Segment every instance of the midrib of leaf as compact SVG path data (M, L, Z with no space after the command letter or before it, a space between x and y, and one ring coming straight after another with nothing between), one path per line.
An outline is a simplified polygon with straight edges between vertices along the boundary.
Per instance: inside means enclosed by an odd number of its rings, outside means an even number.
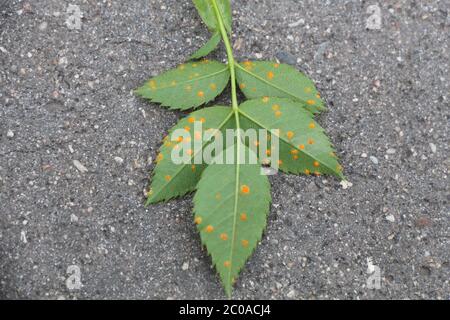
M160 194L168 186L175 181L175 178L182 172L186 165L182 165L175 173L170 181L164 183L163 185L155 195L156 196ZM220 125L215 129L217 130L221 130L225 125L234 113L235 112L231 111ZM204 149L206 145L210 143L210 141L207 141L202 144L202 146L199 151L198 151L191 156L190 160L194 159L196 155ZM151 204L150 203L149 199L146 205L147 205Z
M239 158L241 137L240 133L239 110L237 95L236 79L235 62L232 47L226 30L224 25L223 18L217 4L216 0L211 0L215 13L219 27L226 49L228 61L228 66L230 71L231 85L232 107L235 117L237 134L236 141L237 141L236 150L237 159ZM236 174L235 178L236 182L235 187L235 196L233 216L233 224L230 254L230 268L228 271L228 280L225 286L227 293L227 295L231 297L232 276L233 260L233 249L235 245L236 235L238 200L239 199L238 195L240 176L240 166L239 161L236 161Z
M184 81L179 82L177 85L178 86L180 85L198 81L210 78L227 71L228 67L226 65L223 69L213 73L196 78L191 79ZM171 85L168 85L164 86L158 87L158 89L163 89L172 88L172 86Z
M274 133L271 133L275 136L282 141L286 143L293 148L315 160L319 161L324 167L328 168L331 172L335 172L335 170L334 169L329 167L329 166L313 156L308 152L299 148L299 147L291 143L283 137ZM239 108L239 113L258 126L265 129L269 131L270 129L268 128L252 117L250 116L240 109Z
M235 62L236 67L237 67L246 73L250 75L264 83L280 91L285 93L293 98L303 103L307 103L303 100L284 89L276 85L257 75L242 67L240 64L236 63Z

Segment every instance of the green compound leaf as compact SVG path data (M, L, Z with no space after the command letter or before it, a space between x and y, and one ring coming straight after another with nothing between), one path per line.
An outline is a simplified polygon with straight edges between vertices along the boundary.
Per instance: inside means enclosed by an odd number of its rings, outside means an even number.
M194 3L202 19L207 26L211 30L219 30L219 26L214 10L212 3L211 5L211 0L193 0ZM232 25L232 20L231 5L229 0L216 0L219 10L223 19L224 25L228 33L231 33Z
M216 49L221 40L221 36L219 32L215 32L207 43L203 46L190 57L190 60L194 60L199 59L207 55Z
M195 222L198 226L202 242L206 247L219 274L227 295L231 296L232 286L239 273L246 261L251 255L261 238L265 228L271 200L269 182L267 176L260 174L260 165L238 164L233 165L227 164L211 164L204 172L198 185L194 200ZM241 147L248 149L243 144Z
M169 71L150 80L141 87L135 91L137 94L154 102L160 103L172 109L179 109L184 110L197 107L211 101L221 93L229 82L230 74L228 66L218 62L205 60L200 62L194 62L181 65L175 69Z
M280 169L285 172L298 174L299 173L320 175L325 174L333 175L343 180L342 168L339 164L334 151L329 140L318 123L314 121L312 114L306 110L298 103L289 99L279 98L270 98L266 97L261 99L252 100L245 102L240 106L241 124L242 128L247 129L251 128L271 130L272 129L279 129L279 149Z
M240 88L248 99L252 99L266 97L273 97L288 98L300 102L309 110L314 113L319 113L326 109L320 96L312 81L306 76L291 66L284 64L279 64L274 62L254 61L246 61L240 64L236 64L236 74L238 83Z
M204 132L209 129L225 130L229 124L229 120L233 118L230 107L216 107L202 109L192 113L185 118L181 120L170 130L169 134L165 139L156 160L157 164L154 170L150 191L148 193L147 205L151 203L156 203L162 201L166 201L173 198L181 196L194 190L206 165L202 164L199 165L190 163L191 164L175 164L172 160L171 156L174 148L182 148L181 144L186 143L186 141L181 141L179 137L174 137L175 141L171 140L172 133L177 129L181 129L185 130L190 141L189 145L193 146L194 141L200 139ZM185 149L191 159L195 158L194 147L192 149L186 148ZM202 131L196 132L194 125L196 121L202 123ZM206 147L211 141L203 141L202 148Z

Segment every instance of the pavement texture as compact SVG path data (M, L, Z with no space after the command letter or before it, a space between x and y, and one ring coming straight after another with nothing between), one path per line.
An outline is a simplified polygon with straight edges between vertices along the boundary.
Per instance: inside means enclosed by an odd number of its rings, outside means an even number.
M183 113L168 111L133 96L132 90L154 75L179 65L209 37L190 0L98 1L88 0L40 0L32 1L0 1L0 299L223 299L224 293L192 222L192 196L145 208L143 204L149 173L162 137ZM335 178L280 175L271 177L273 202L265 235L235 286L234 299L450 299L449 193L450 1L393 1L234 0L234 43L237 59L277 59L293 64L314 79L330 110L319 118L338 151L351 187L344 189ZM83 14L81 30L71 29L66 25L68 5L78 5ZM70 272L79 268L82 286L70 286ZM367 285L380 270L380 286ZM225 56L223 48L211 56L223 60ZM230 95L224 94L218 101L227 102Z

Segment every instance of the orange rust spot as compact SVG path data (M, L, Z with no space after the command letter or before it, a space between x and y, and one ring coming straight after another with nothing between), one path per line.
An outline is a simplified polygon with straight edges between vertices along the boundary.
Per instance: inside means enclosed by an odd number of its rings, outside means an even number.
M272 80L274 77L275 76L273 72L271 71L270 70L267 74L267 78L270 80Z
M248 248L249 242L249 241L244 239L244 240L241 241L242 246L246 248L247 246Z
M195 122L195 118L193 117L189 117L188 120L189 123L194 123Z
M293 155L295 155L299 153L300 152L296 149L293 149L289 152Z
M240 220L245 222L245 220L246 222L248 218L246 213L241 213L240 218Z
M276 63L272 66L274 66L274 68L277 68L281 65L277 63Z
M269 156L271 155L271 150L269 149L266 150L266 155Z
M195 165L191 165L191 171L194 172L196 171L196 166Z
M280 110L280 106L278 104L274 104L272 107L272 110L275 111L279 111Z
M164 158L163 154L160 153L160 155L159 153L156 159L157 164L158 163L162 161Z
M207 233L212 233L214 231L214 227L210 225L208 225L205 230L206 230Z
M228 235L226 233L222 233L220 236L221 240L225 241L228 240Z
M176 141L180 143L181 142L183 141L183 137L181 136L179 136Z
M299 148L302 150L306 149L304 148L306 147L302 144L298 146L300 147Z
M205 123L206 119L202 117L201 119L200 117L200 122L203 123Z
M313 167L319 167L320 165L321 164L317 161L314 161L313 165L315 166Z
M239 85L239 88L243 90L244 89L246 88L246 84L242 83Z
M250 193L250 190L249 186L245 185L242 185L241 187L241 191L243 194L247 194Z
M309 124L309 128L312 129L316 128L315 127L315 123L313 122L312 122Z
M299 158L299 156L298 155L294 155L293 158L293 160L298 160Z
M185 131L189 132L191 128L189 126L185 126L184 129Z
M165 180L169 182L171 180L171 176L170 175L166 175L165 178Z
M231 262L229 261L225 261L224 264L225 267L227 268L231 267Z
M290 131L288 131L286 135L287 135L288 139L292 139L294 136L294 132Z
M278 160L278 164L280 167L283 163L283 161L282 160Z
M315 100L309 99L311 100L307 100L306 103L309 105L314 105L316 103Z
M310 170L306 169L305 169L304 173L307 175L310 175Z
M281 111L277 111L276 110L275 115L277 118L281 117L282 113Z
M203 98L205 94L204 93L203 91L199 91L197 94L198 97Z

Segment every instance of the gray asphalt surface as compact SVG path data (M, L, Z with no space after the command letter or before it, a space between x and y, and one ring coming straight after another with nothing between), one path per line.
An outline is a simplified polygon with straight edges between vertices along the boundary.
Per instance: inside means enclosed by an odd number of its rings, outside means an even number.
M209 37L190 0L89 1L36 0L32 1L0 1L0 298L65 299L121 298L166 299L217 299L226 298L193 225L191 196L144 209L144 193L155 154L166 131L175 123L182 113L170 112L133 96L131 91L152 76L179 65ZM336 147L352 187L345 189L334 178L279 175L271 177L273 204L264 238L235 285L234 298L263 299L450 299L449 193L450 5L449 1L364 1L234 0L234 42L237 58L281 59L292 63L315 80L330 110L319 118ZM68 4L78 5L83 13L81 30L70 30L66 24ZM380 4L382 29L367 29L368 6ZM67 285L68 267L79 267L82 286L77 289ZM367 287L367 278L380 267L381 288ZM223 48L212 57L225 59ZM219 101L227 102L227 93Z

